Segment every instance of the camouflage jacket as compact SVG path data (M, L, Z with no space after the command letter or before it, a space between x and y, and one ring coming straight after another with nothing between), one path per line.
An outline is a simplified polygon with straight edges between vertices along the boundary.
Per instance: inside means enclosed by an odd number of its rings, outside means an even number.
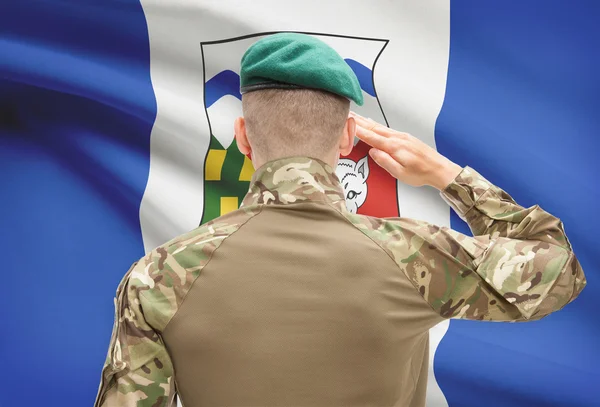
M291 157L266 163L254 173L249 190L239 209L207 223L158 247L134 264L118 286L115 301L115 322L95 406L174 406L176 389L173 364L162 334L179 309L188 292L223 242L252 218L259 216L264 205L284 205L308 200L325 202L383 250L394 262L439 319L450 318L493 321L521 321L538 319L562 308L579 294L586 284L584 274L565 234L561 221L537 205L527 208L520 206L504 191L491 183L470 167L466 167L446 189L440 192L441 196L470 226L474 237L421 221L403 218L378 218L350 213L346 208L343 189L333 169L322 161L306 157Z

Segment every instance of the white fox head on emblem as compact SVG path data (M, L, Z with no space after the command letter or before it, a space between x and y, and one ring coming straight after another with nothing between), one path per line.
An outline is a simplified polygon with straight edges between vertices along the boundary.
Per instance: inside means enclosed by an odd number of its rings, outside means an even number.
M335 171L345 192L346 206L351 213L357 213L358 208L364 204L367 196L367 179L369 175L368 155L356 162L350 159L339 159L337 167Z

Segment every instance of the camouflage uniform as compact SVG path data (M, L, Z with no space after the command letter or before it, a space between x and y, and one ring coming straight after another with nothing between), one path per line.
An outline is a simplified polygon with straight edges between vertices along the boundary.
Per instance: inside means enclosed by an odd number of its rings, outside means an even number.
M215 219L159 247L134 264L118 286L115 303L115 324L95 406L173 406L176 391L187 406L206 405L379 405L424 406L427 374L428 330L446 317L488 321L527 321L541 318L571 303L587 283L560 221L537 205L525 209L470 167L466 167L440 195L469 225L475 237L421 221L403 218L377 218L350 213L346 208L343 189L331 166L310 157L291 157L268 162L256 171L240 209Z

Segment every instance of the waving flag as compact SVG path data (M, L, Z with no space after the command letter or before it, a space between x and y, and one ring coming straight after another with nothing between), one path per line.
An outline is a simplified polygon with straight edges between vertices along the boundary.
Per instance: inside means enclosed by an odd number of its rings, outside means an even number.
M85 406L93 404L112 328L114 289L132 262L161 243L236 208L247 189L254 167L236 148L231 122L241 111L238 67L241 55L248 45L269 33L287 31L310 33L334 46L358 76L366 104L352 109L391 127L414 134L460 165L470 165L510 194L523 206L538 205L561 218L589 282L581 296L559 313L534 323L502 324L455 321L442 323L431 331L428 407L597 406L596 388L600 380L599 256L595 241L600 228L599 138L600 55L598 51L600 5L590 0L573 3L557 1L452 2L427 0L326 2L310 0L292 3L270 0L251 2L184 0L168 2L125 0L109 2L7 1L0 8L0 115L1 243L5 253L1 354L3 363L0 406ZM413 188L397 182L367 157L367 146L357 140L351 156L341 158L337 173L346 188L348 209L368 215L412 217L471 233L431 187Z

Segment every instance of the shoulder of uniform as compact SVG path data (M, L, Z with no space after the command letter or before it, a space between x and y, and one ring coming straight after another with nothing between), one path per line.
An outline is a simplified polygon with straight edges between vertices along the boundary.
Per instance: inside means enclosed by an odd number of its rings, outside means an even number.
M343 214L347 220L369 237L379 243L385 244L396 241L405 240L405 233L412 233L418 229L425 227L422 222L413 219L397 217L382 218L347 212ZM435 227L433 225L427 225ZM427 232L433 232L429 230Z
M147 319L155 329L161 330L165 328L202 270L210 260L214 252L228 236L232 234L251 218L260 212L260 206L253 206L234 211L206 223L191 231L177 237L154 249L132 266L127 277L128 289L135 291L136 295L147 310L145 314Z
M405 247L402 243L405 239L401 218L381 218L359 214L355 214L348 212L344 212L343 215L350 223L375 243L396 261L402 252L406 252Z
M261 207L257 205L242 208L228 213L212 220L186 233L176 237L155 249L155 251L165 251L169 253L181 252L181 248L194 248L194 246L204 245L213 241L208 239L215 238L215 240L227 237L235 231L248 220L260 212Z
M479 253L486 246L477 240L468 237L446 226L440 226L416 219L399 217L380 218L369 216L346 213L346 218L365 234L393 255L396 260L403 255L409 256L418 251L439 249L454 253L456 251L453 246L454 242L459 243L471 253ZM478 240L486 240L482 238Z
M439 226L415 219L400 217L393 217L381 218L349 213L344 213L345 217L358 229L378 245L404 270L407 263L413 262L418 258L422 258L421 254L435 250L434 246L448 247L448 235L458 234L447 227Z

